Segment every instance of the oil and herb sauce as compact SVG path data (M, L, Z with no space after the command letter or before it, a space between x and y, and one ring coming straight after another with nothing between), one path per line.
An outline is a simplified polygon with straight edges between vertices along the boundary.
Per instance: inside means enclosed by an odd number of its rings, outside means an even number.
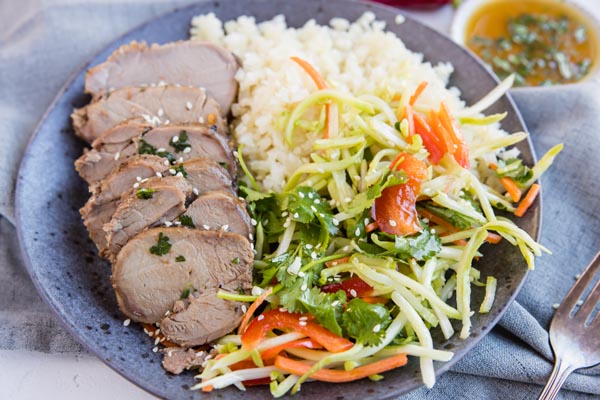
M598 39L582 15L571 7L558 1L538 0L491 0L477 9L468 22L465 33L466 45L491 66L500 78L515 74L515 84L519 86L530 86L572 83L580 80L590 71L598 56Z

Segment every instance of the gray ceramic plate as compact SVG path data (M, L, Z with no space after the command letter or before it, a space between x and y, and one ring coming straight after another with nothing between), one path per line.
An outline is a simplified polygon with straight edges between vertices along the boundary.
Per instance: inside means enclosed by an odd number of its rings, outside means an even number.
M410 19L400 25L393 23L397 10L377 5L341 0L283 0L279 1L239 0L235 1L205 1L160 17L119 38L83 67L63 88L41 122L27 149L19 174L16 197L18 229L21 247L30 274L40 293L72 334L93 353L126 378L157 396L173 399L210 398L218 397L256 399L271 397L267 388L252 388L245 393L232 389L205 394L187 390L194 382L192 373L173 376L165 373L160 364L160 355L151 351L153 344L137 325L125 327L109 283L110 265L98 257L77 212L88 196L87 187L74 170L73 162L82 152L85 145L74 137L69 118L72 108L84 105L88 100L83 93L85 69L102 61L120 45L135 40L163 43L187 38L191 16L212 11L222 19L231 19L243 14L264 20L283 13L291 26L299 26L311 18L325 24L333 17L343 17L354 20L367 10L373 11L379 19L387 22L388 29L398 34L410 49L421 52L430 62L451 61L456 68L451 84L460 88L467 103L473 103L495 86L496 80L472 55L443 36ZM526 268L519 254L504 241L501 245L484 248L485 256L478 266L484 273L496 275L499 283L495 305L492 313L473 316L473 335L467 340L435 338L436 347L453 351L457 354L450 363L436 363L437 374L441 374L473 347L492 327L516 295L525 278ZM412 360L406 367L385 374L385 380L376 383L368 380L339 385L324 384L315 382L304 385L297 397L339 399L394 398L422 385L417 361ZM510 98L505 96L489 112L509 111L502 126L508 131L526 130L519 114ZM534 236L538 235L541 208L538 201L524 219L518 224ZM526 163L533 163L534 156L530 141L520 145ZM475 287L473 303L481 302L482 292Z

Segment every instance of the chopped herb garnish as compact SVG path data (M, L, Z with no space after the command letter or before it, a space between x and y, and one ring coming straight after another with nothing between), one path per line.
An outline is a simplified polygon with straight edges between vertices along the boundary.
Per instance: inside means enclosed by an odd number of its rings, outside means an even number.
M223 168L227 169L228 167L228 163L224 162L219 162L219 166L220 164Z
M230 261L234 264L238 264L240 263L240 259L241 258L237 257L231 260L233 261Z
M169 241L169 237L160 232L158 236L157 244L153 246L149 249L150 253L155 254L153 255L161 256L167 254L170 250L172 246L172 245Z
M175 259L176 262L185 262L186 260L186 258L182 255L178 255Z
M187 131L183 130L182 130L178 136L175 136L170 140L169 145L174 148L176 153L183 152L186 148L191 147L191 146L188 141L188 135Z
M156 191L155 189L145 188L141 188L137 190L136 195L138 199L142 199L144 200L151 199Z
M194 225L193 220L190 216L186 215L181 215L178 219L182 226L190 227L191 228L195 228L195 223Z
M180 297L181 300L188 298L191 293L192 285L191 283L188 283L183 290Z
M180 164L173 168L175 170L175 174L180 173L181 173L183 177L187 177L188 175L186 170L185 169L183 164Z
M176 161L175 157L170 152L164 151L158 151L156 147L148 143L142 138L138 147L138 154L146 154L155 155L160 157L167 158L171 164L175 163Z

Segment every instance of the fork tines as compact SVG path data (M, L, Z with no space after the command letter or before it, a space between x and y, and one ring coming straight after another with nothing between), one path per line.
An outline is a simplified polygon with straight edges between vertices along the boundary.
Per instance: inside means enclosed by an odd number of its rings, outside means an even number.
M567 313L572 318L583 324L587 327L594 324L594 326L599 324L600 318L597 314L592 322L590 318L600 299L600 280L598 280L583 303L578 310L571 315L572 311L578 303L584 294L587 288L600 268L600 252L599 252L571 289L556 312L556 318L561 314Z

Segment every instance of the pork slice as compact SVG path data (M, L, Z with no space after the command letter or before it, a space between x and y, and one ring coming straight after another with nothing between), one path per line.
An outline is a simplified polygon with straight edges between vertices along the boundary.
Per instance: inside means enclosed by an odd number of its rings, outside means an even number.
M206 359L212 353L203 350L199 351L190 348L174 347L168 347L163 350L164 355L162 363L164 369L169 372L176 375L181 373L186 370L202 366Z
M228 113L237 91L237 83L234 78L239 66L234 56L227 50L209 43L205 43L197 41L179 41L161 45L132 42L119 48L104 62L88 70L86 76L85 91L96 97L109 91L129 86L142 86L146 84L177 84L185 86L204 87L218 102L224 115Z
M123 193L131 189L135 185L139 186L144 183L146 179L152 178L157 176L162 176L162 172L169 167L164 165L164 158L158 156L145 154L140 155L138 154L125 159L123 163L115 168L108 176L91 187L92 196L89 201L96 204L100 204L119 199Z
M95 244L101 254L105 251L107 246L106 233L103 229L104 225L110 222L112 217L116 210L118 205L118 200L117 200L98 205L88 202L80 211L85 225L89 233L90 237Z
M237 164L233 156L230 142L224 137L215 132L214 130L202 125L172 125L172 126L157 128L150 131L137 140L138 150L148 144L154 149L163 149L171 153L178 162L184 162L196 158L208 158L223 165L233 177L237 175ZM182 137L187 137L187 142L190 146L185 146L182 142ZM177 137L177 147L173 147L171 144L175 137Z
M195 191L199 194L211 191L225 191L235 195L234 182L231 176L225 168L217 162L209 158L203 157L191 159L185 162L184 167L188 174L187 178Z
M158 87L125 87L102 96L85 107L75 110L71 115L76 134L90 143L111 128L126 120L143 118L143 120L153 126L202 122L214 125L219 133L226 135L226 125L220 114L219 104L213 99L207 96L205 91L193 87L162 86Z
M209 230L224 230L236 233L246 238L250 239L253 232L251 223L251 219L247 212L245 203L236 197L227 192L214 191L205 193L199 196L189 205L184 215L191 217L193 224L198 228Z
M119 124L105 132L102 136L96 139L92 144L92 149L85 151L84 154L75 161L75 168L83 179L90 185L92 185L105 177L128 158L137 153L137 149L133 144L133 139L139 137L153 127L139 122L135 120L130 120Z
M123 246L133 237L145 229L174 219L185 212L185 205L192 192L192 188L183 177L172 176L163 178L152 178L142 185L123 194L119 203L109 223L105 224L103 228L106 233L106 239L107 245L105 250L101 252L101 255L113 261Z
M133 320L148 323L157 323L171 310L187 289L202 293L208 290L221 287L233 290L249 290L252 285L252 274L253 254L249 241L236 233L194 230L183 228L167 228L161 227L146 230L129 241L118 255L114 264L111 279L119 306L123 313ZM158 243L160 237L170 245L165 254L154 254L149 250Z
M183 305L175 305L174 309L182 309L177 312L171 313L160 321L161 331L169 341L185 347L190 347L205 344L221 337L234 330L239 324L243 316L242 303L221 299L217 297L218 288L211 288L201 293L192 293L186 300L180 300Z

